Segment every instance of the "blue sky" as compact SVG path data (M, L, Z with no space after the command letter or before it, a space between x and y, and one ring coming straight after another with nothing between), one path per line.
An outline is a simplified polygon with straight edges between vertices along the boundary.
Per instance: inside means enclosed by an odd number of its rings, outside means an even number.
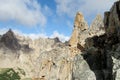
M85 18L89 25L90 25L93 20L97 14L99 14L103 15L104 11L105 11L109 10L112 5L116 0L0 0L0 33L4 33L6 31L10 28L12 28L15 32L29 36L33 38L42 37L51 37L51 38L55 37L59 37L62 41L67 40L68 40L71 34L73 29L74 19L75 15L78 11L83 13Z

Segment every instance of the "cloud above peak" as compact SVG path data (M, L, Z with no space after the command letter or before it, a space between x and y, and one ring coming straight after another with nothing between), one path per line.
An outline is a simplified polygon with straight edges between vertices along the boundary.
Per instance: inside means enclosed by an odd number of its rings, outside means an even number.
M106 10L108 10L115 1L116 0L55 0L57 4L57 13L60 15L64 15L62 14L68 15L68 16L73 18L75 16L76 12L80 11L81 12L86 16L90 16L90 15L98 13L102 13Z
M47 20L46 18L41 11L41 7L39 3L38 4L37 0L0 0L0 21L13 21L20 24L27 26L34 26L39 24L39 25L43 26L45 25Z

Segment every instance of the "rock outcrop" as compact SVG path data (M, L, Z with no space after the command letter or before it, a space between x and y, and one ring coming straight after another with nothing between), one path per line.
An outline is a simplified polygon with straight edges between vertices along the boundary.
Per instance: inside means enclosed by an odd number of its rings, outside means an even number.
M88 29L88 27L87 23L84 18L84 15L83 17L82 13L78 12L76 15L74 24L74 28L76 28L81 31Z
M89 37L91 37L97 35L101 35L105 33L103 20L101 16L99 15L97 15L95 19L90 27L91 28L88 28L88 24L87 23L84 19L84 15L83 17L82 13L78 12L76 15L75 19L73 32L71 37L69 41L69 45L70 47L71 53L73 56L79 53L80 53L80 52L85 50L85 40Z
M120 47L120 1L117 1L117 3L116 1L112 7L109 12L105 12L104 24L105 26L106 33L107 37L106 35L107 40L106 40L108 45L106 45L110 47L108 47L109 49L109 54L111 54L113 59L113 72L115 80L119 80L120 79L119 75L120 77L119 72L120 74L120 65L118 61L120 60L120 51L119 53Z
M82 13L78 12L76 15L74 23L74 27L73 32L71 38L69 42L69 45L72 47L77 47L77 44L79 40L78 41L79 37L79 33L83 31L88 29L88 26L85 20L84 19L84 15L83 17Z
M120 29L119 25L120 27L120 21L119 23L120 19L120 13L119 15L120 11L120 7L118 6L120 6L120 2L118 1L116 2L115 2L110 11L104 13L106 14L103 16L105 16L104 21L106 33L109 33L107 34L112 33L113 33L117 31L118 33Z
M72 80L96 80L96 77L94 73L90 68L87 62L86 62L81 54L79 54L74 58L73 67L72 71L73 70L72 76Z
M119 76L120 67L119 63L120 57L120 50L119 52L120 48L119 49L120 45L120 34L119 36L120 28L119 30L120 24L119 16L120 12L120 1L116 1L109 12L105 12L104 20L105 32L104 34L97 36L99 35L96 35L92 37L88 37L85 42L85 50L84 52L83 50L81 55L77 55L76 58L79 56L79 57L83 56L84 60L86 60L87 64L89 65L90 69L91 70L93 71L96 77L96 80L119 80L120 78L119 79L120 74ZM78 71L78 72L73 69L73 73L76 74L78 74L82 72L83 71ZM73 63L76 64L75 67L80 64L78 61L77 63ZM75 78L79 80L81 79L81 75L80 77ZM93 80L92 78L91 80Z
M105 30L102 16L99 14L95 17L95 18L90 26L89 33L92 37L93 36L98 35L98 36L104 34L105 32Z

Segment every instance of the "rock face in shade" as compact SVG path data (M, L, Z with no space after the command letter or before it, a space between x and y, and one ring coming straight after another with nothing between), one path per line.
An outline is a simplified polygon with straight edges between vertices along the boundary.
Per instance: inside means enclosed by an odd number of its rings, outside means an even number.
M113 72L115 76L115 80L119 80L120 79L119 75L120 76L119 72L120 74L120 63L119 65L120 57L120 1L116 1L118 2L115 2L111 9L109 10L111 11L105 12L104 22L105 28L105 29L107 37L107 40L106 40L109 44L109 49L111 49L109 52L110 55L111 53L113 60L113 65L114 63L113 68Z
M120 30L120 26L119 28L120 24L120 21L119 23L120 19L120 13L119 15L120 11L120 2L118 1L116 2L115 2L111 9L109 10L111 11L105 12L105 16L104 14L105 18L104 19L105 29L108 34L111 33L113 33L117 31L118 33Z
M104 21L105 30L105 34L97 36L97 35L92 37L88 37L85 42L85 51L81 51L84 52L80 55L82 55L84 60L86 61L89 66L90 70L93 71L96 77L96 80L118 80L120 79L119 75L120 77L120 63L119 65L120 57L120 34L119 36L120 31L119 26L120 28L120 19L119 21L120 15L119 17L120 11L120 1L116 1L109 12L105 12ZM83 71L74 71L74 69L73 68L74 73L73 71L74 74L78 74ZM80 65L80 62L78 62L73 64L76 64L75 67L78 65ZM75 78L77 79L81 79L81 77L82 76ZM79 55L75 56L78 57L82 57ZM94 29L92 26L91 28L93 28L92 30ZM76 77L76 75L74 76Z
M11 29L9 29L9 31L1 37L1 41L0 39L1 45L3 44L8 48L14 50L20 50L21 47L20 44L19 44L17 39Z

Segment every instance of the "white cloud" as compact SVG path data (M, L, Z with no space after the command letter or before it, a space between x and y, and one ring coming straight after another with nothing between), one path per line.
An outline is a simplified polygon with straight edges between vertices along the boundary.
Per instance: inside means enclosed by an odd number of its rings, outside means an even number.
M42 26L44 26L46 23L46 18L41 11L41 7L39 3L38 4L37 0L0 0L0 20L3 21L12 21L10 20L15 21L18 23L29 26L33 26L39 24Z
M15 29L12 31L17 35L28 37L34 40L34 39L43 38L54 38L58 37L60 41L64 42L69 40L69 37L64 35L65 34L61 34L57 31L54 31L52 35L48 36L48 35L45 34L47 33L39 33L37 34L33 33L27 34ZM2 35L6 33L9 29L7 28L2 28L4 29L0 29L0 35Z
M4 29L0 29L0 35L6 34L5 33L9 30L6 28L2 28Z
M69 40L69 37L59 33L56 31L54 31L52 35L49 37L52 38L58 37L60 40L60 41L64 42Z
M76 12L80 11L81 12L86 16L88 16L86 17L90 16L95 13L95 14L99 13L103 13L104 11L109 10L109 9L116 0L55 0L57 4L57 13L60 15L67 14L68 16L73 18L75 16Z

